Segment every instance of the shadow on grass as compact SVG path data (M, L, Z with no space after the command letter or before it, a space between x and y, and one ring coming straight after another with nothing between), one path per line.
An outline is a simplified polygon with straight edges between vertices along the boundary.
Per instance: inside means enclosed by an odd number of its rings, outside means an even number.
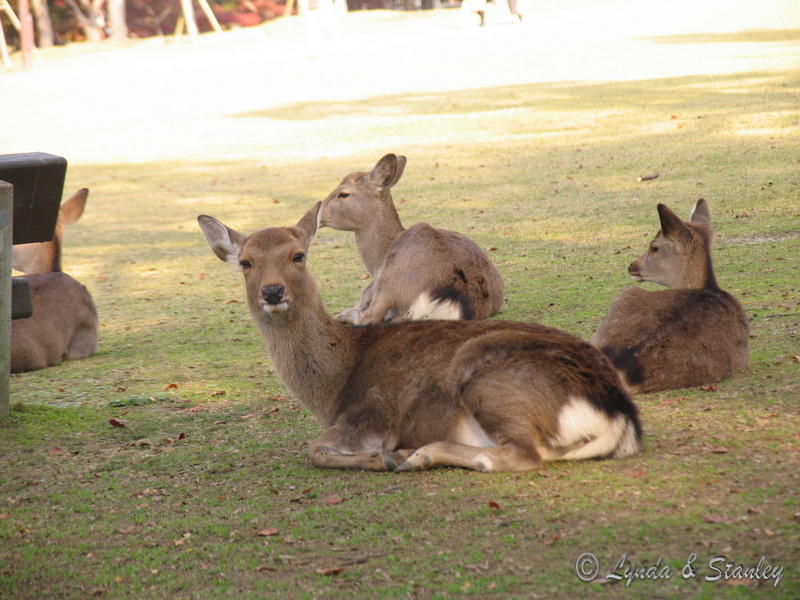
M756 29L752 30L723 33L697 33L644 38L658 43L671 44L700 43L771 43L794 42L800 40L800 29Z
M748 112L767 103L796 108L796 95L775 90L783 86L787 88L800 86L800 79L767 72L751 72L720 75L680 77L668 79L586 84L578 82L530 84L496 88L473 89L454 92L419 94L397 94L352 101L324 101L300 102L266 110L241 113L233 116L240 118L259 118L294 121L320 120L342 116L355 117L396 117L405 115L466 114L517 109L534 109L544 111L567 111L586 110L601 111L658 106L697 100L697 86L705 89L715 97L709 108L718 113L733 110ZM726 94L727 87L737 86L737 94Z

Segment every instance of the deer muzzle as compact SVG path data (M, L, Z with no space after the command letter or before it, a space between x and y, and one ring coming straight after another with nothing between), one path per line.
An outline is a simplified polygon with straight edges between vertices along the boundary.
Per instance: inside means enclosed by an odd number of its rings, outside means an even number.
M261 288L261 294L263 301L262 306L265 312L270 312L285 311L288 307L288 301L284 298L285 288L281 285L269 285Z

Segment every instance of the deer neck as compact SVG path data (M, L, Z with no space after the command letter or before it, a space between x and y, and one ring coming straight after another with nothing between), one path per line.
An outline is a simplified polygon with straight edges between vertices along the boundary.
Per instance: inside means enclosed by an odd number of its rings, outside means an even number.
M710 255L706 253L706 256L698 261L693 269L687 269L683 275L683 280L680 287L687 289L708 289L712 290L719 289L714 273L712 262Z
M361 331L336 322L329 317L320 300L316 298L312 306L296 312L294 317L269 319L257 310L252 312L265 338L268 351L274 366L280 377L287 386L314 415L323 428L331 426L338 411L340 394L355 364L358 340Z
M390 196L387 191L383 201L384 210L380 211L370 222L367 226L356 231L355 236L357 247L364 263L368 271L373 277L382 264L390 246L398 235L404 231L398 214Z
M708 241L704 239L704 242L696 245L687 265L682 274L682 280L679 287L687 289L719 289L714 272L711 254Z

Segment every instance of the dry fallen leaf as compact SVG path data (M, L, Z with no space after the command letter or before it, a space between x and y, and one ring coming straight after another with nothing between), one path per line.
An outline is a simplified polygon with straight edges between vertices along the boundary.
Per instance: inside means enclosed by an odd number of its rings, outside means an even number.
M646 470L644 469L640 469L630 473L631 477L635 477L636 478L641 477L646 474Z
M729 448L721 446L720 447L716 447L712 448L712 452L715 453L720 454L724 454L729 452Z
M117 530L118 533L126 535L136 533L137 529L136 526L132 526L127 528Z
M49 450L49 454L54 456L59 455L63 455L63 450L59 447L54 447Z
M224 390L219 390L215 391L210 395L215 396L222 396L226 395L226 391Z
M489 501L488 504L489 508L496 510L501 510L500 504L495 501Z
M274 536L278 534L279 530L275 528L266 528L256 532L256 535L259 536L265 537Z
M370 275L368 274L363 274L358 277L360 280L364 280L369 279Z
M178 385L175 383L167 383L163 388L164 391L166 391L174 389L178 389Z
M0 520L5 520L9 518L9 514L7 513L0 513Z
M728 522L729 519L728 519L724 517L713 515L707 515L706 517L706 521L710 523L724 523Z
M701 386L699 389L703 391L710 392L716 392L718 388L716 386L712 384L713 385Z
M111 426L119 428L125 427L125 424L121 421L115 418L111 418L107 420L109 421L108 422Z
M686 400L686 398L684 397L675 397L673 398L666 398L661 401L659 405L659 406L663 407Z
M330 506L335 505L341 504L344 500L342 497L335 496L331 496L326 499L326 504Z
M238 303L239 301L235 299L228 299L223 302L223 304L228 305L226 304Z
M319 568L315 569L316 573L328 576L333 575L340 573L344 570L344 567L338 566L331 567Z

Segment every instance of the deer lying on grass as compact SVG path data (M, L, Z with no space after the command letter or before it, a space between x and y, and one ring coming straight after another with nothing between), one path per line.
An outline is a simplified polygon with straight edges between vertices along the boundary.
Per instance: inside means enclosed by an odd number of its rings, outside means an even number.
M17 245L13 247L12 265L14 269L24 272L29 284L32 308L32 316L26 319L12 320L11 325L11 372L32 371L55 365L63 360L85 358L98 350L98 316L92 297L86 288L75 279L61 271L61 255L64 227L77 221L83 212L88 196L88 190L84 188L62 204L56 224L54 240L47 242Z
M538 468L546 460L628 456L640 450L641 430L636 408L608 360L598 350L564 332L537 324L496 321L435 321L388 323L354 327L333 320L324 308L315 283L306 266L306 253L317 228L319 203L293 227L272 227L244 236L205 214L197 218L210 247L221 260L242 267L250 313L264 336L270 357L283 382L313 413L326 432L310 444L311 461L316 467L401 471L443 465L464 467L484 471L524 471Z
M657 206L662 229L651 243L647 252L628 266L629 274L637 281L652 281L673 289L652 292L633 287L627 289L617 298L590 342L605 353L619 370L630 389L637 393L694 386L716 382L747 366L748 362L748 322L742 307L733 296L719 288L714 275L711 256L712 229L709 210L705 199L699 199L693 208L689 222L684 222L662 203Z
M373 324L383 320L468 319L484 319L499 311L503 301L504 286L502 278L482 249L470 239L456 232L434 228L422 222L406 229L402 226L389 190L401 178L406 162L406 157L389 154L381 159L369 173L359 172L348 174L322 203L318 225L354 232L357 246L363 261L373 280L364 291L355 307L336 315L340 320L355 324Z

